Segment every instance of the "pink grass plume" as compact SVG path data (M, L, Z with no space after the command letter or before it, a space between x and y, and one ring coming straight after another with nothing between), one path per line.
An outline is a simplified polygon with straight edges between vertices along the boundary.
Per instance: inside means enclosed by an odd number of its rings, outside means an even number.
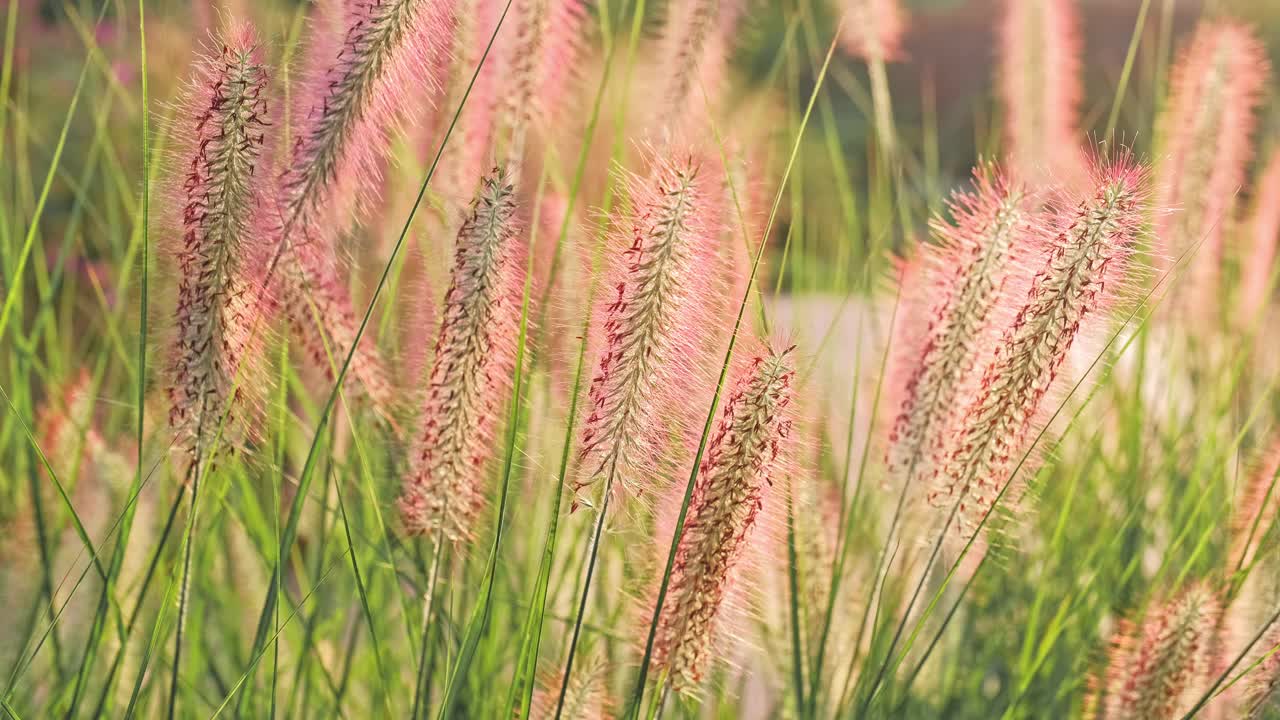
M1170 720L1189 710L1188 693L1215 664L1210 650L1214 645L1212 635L1220 614L1220 604L1215 592L1203 585L1195 585L1169 601L1150 610L1140 623L1124 621L1111 640L1110 659L1104 675L1096 682L1090 701L1094 717L1110 720Z
M713 646L718 636L734 636L723 627L730 618L723 604L740 576L740 561L751 542L765 504L774 502L773 487L783 483L792 437L796 375L794 346L743 355L733 373L729 391L708 444L690 500L687 517L675 554L668 592L657 623L652 666L665 674L672 690L687 693L696 691L713 658ZM675 486L671 491L683 499L684 488Z
M994 167L975 169L973 192L955 192L950 204L951 223L939 218L931 225L936 244L923 247L920 272L907 273L911 284L903 289L902 314L927 317L927 325L916 328L910 320L903 323L909 335L898 338L902 353L898 359L901 406L890 433L888 459L891 471L905 482L928 476L948 432L954 406L974 384L973 372L996 337L997 306L1007 293L1008 277L1020 259L1025 261L1038 247L1040 220L1026 188Z
M843 22L840 29L840 45L848 54L869 61L883 61L896 59L900 50L900 46L906 23L906 17L897 0L842 0L839 7L843 12Z
M516 207L510 178L503 170L495 169L485 179L457 238L450 287L445 296L418 443L412 451L411 465L399 503L405 530L412 535L440 533L455 543L471 539L484 499L485 480L503 408L510 399L523 285L523 268L515 219Z
M267 299L261 272L269 251L263 240L269 223L269 195L262 187L270 165L264 153L266 132L272 123L267 92L267 75L255 36L246 25L227 30L219 51L197 59L195 76L183 107L182 141L178 143L181 186L173 189L179 228L169 251L177 264L179 276L175 325L169 363L170 422L179 437L179 445L197 458L225 425L235 425L232 406L237 397L251 395L258 384L251 371L258 351L255 327Z
M1081 44L1074 0L1005 0L1000 36L1000 85L1004 102L1006 129L1011 167L1018 176L1027 181L1055 180L1073 183L1084 180L1087 173L1081 148L1081 132L1078 126L1082 89Z
M438 95L447 61L453 0L328 0L320 7L307 62L308 69L292 115L293 146L280 182L278 225L280 269L277 283L292 332L312 362L333 378L350 350L360 324L335 241L353 217L369 205L380 184L382 166L392 133L410 112L410 100L431 102ZM365 340L353 357L349 376L382 417L392 423L397 411L383 360L371 340ZM425 93L405 92L409 88L427 88Z
M581 475L574 485L577 490L602 486L611 493L640 494L652 486L659 451L673 429L668 424L685 413L677 411L660 422L659 409L681 402L678 394L685 381L698 370L701 334L698 312L710 287L703 265L713 260L720 237L715 224L717 213L706 210L716 190L708 186L693 153L655 157L649 177L629 176L625 179L631 198L630 209L613 221L610 267L597 292L597 318L593 325L601 336L595 343L581 435Z
M1248 327L1258 321L1268 303L1273 290L1273 276L1276 272L1277 246L1280 241L1280 148L1273 150L1269 160L1259 179L1255 193L1253 214L1249 224L1252 241L1241 263L1240 312L1242 320Z
M1254 113L1268 74L1268 65L1263 47L1249 28L1231 21L1202 22L1174 68L1170 97L1159 127L1162 158L1158 168L1157 206L1174 211L1156 217L1156 235L1166 270L1182 257L1188 265L1185 289L1174 293L1171 309L1203 324L1214 320L1221 305L1218 298L1223 251L1223 231L1231 222L1236 194L1244 179L1244 168L1251 155L1250 137L1255 123Z

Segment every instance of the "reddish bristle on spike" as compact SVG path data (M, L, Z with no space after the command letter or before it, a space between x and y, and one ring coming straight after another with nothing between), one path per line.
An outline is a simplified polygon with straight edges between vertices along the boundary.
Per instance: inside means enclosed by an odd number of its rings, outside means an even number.
M1078 122L1079 105L1082 96L1081 43L1073 0L1006 0L1001 33L1001 62L1000 77L1005 109L1007 139L1012 147L1008 153L1012 168L1019 178L1029 181L1056 180L1071 183L1082 181L1086 172Z
M1212 636L1220 615L1220 602L1207 586L1197 585L1150 611L1140 624L1124 622L1111 640L1110 662L1103 677L1096 685L1094 704L1097 717L1109 720L1172 720L1190 709L1186 694L1215 663L1211 656Z
M520 319L523 282L513 186L506 172L495 168L484 180L467 219L458 233L450 286L443 303L444 308L433 361L420 438L412 453L410 470L399 503L406 532L415 535L441 534L455 543L473 538L479 513L483 507L488 467L501 414L510 397Z
M241 427L233 402L254 393L258 383L250 371L257 356L256 324L267 302L261 275L268 250L263 240L269 225L269 190L262 184L270 164L264 154L266 132L272 123L267 94L267 76L252 29L242 26L229 29L220 41L220 49L199 58L187 101L177 159L183 180L180 188L173 188L179 236L170 248L180 275L169 371L170 422L178 436L178 444L197 459L207 447L234 445L234 433L222 430Z
M1254 112L1269 70L1265 52L1250 28L1228 21L1205 21L1197 29L1190 45L1174 67L1171 94L1160 128L1163 159L1159 167L1157 205L1173 212L1157 216L1155 229L1165 270L1180 259L1189 264L1185 288L1171 294L1170 310L1203 322L1212 319L1219 308L1219 277L1223 256L1223 231L1231 222L1236 192L1244 180L1244 168L1250 157L1250 137L1255 123Z
M1010 482L1027 451L1035 428L1040 424L1044 398L1058 385L1058 373L1079 333L1106 319L1103 314L1124 284L1128 259L1137 248L1139 231L1146 212L1145 169L1124 152L1115 162L1098 164L1093 170L1093 190L1058 209L1053 224L1056 234L1046 244L1041 267L1032 278L1024 297L1011 304L1012 318L980 376L973 397L957 420L937 470L930 500L939 507L956 508L956 529L970 537Z
M654 643L653 666L666 673L673 690L690 693L697 689L711 660L713 640L720 632L722 605L737 576L737 562L753 536L759 513L770 498L772 487L783 479L778 476L779 464L785 460L792 431L795 387L794 346L744 357L735 370L733 382L701 464L671 571L669 590L659 616ZM671 488L683 498L684 487Z

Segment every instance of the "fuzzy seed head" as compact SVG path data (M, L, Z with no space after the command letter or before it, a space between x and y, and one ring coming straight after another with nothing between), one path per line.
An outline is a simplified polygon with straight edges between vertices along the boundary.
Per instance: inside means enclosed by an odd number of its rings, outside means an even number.
M1094 168L1094 193L1059 210L1055 225L1060 229L1046 245L1042 268L1036 273L982 373L975 397L960 417L943 462L937 468L931 502L944 507L957 506L958 529L967 536L974 531L1008 482L1028 443L1046 395L1054 387L1058 372L1082 327L1111 302L1125 275L1125 265L1136 246L1139 227L1144 213L1143 171L1127 154L1111 165Z
M601 484L615 492L623 490L636 495L655 464L653 457L669 429L659 422L657 411L661 394L690 372L680 364L696 353L695 319L690 316L705 289L706 277L699 273L699 260L714 252L716 235L704 226L706 194L693 159L677 163L658 159L649 179L630 178L633 201L630 217L620 218L613 225L627 234L619 238L611 276L602 285L599 311L603 338L595 359L581 439L582 478L575 484L577 490Z
M928 476L955 405L994 332L993 310L1002 297L1011 262L1020 255L1025 256L1036 238L1033 213L1024 186L1006 179L998 170L988 169L974 172L975 188L973 193L957 192L950 203L954 224L937 218L931 227L937 244L924 249L926 267L907 291L907 307L929 307L929 322L917 338L908 338L911 356L906 359L907 369L901 409L890 433L889 463L891 472L909 482L914 477Z
M1220 602L1209 589L1203 586L1195 586L1173 600L1153 610L1141 624L1123 623L1112 642L1111 657L1102 685L1104 695L1100 700L1098 717L1110 720L1162 720L1178 717L1184 710L1184 694L1200 676L1213 666L1211 655L1212 635L1220 613Z
M685 692L696 691L710 658L725 595L733 581L738 560L750 538L775 477L791 432L795 376L793 347L759 356L740 368L701 463L671 573L669 592L658 622L653 654L655 667L665 669L674 690Z
M246 28L230 31L219 53L199 59L188 109L189 116L183 161L185 175L178 199L181 206L181 238L173 250L180 274L175 329L169 367L170 422L183 448L194 455L210 442L224 420L229 420L232 401L250 384L237 374L250 359L254 322L264 299L257 274L262 257L259 228L264 202L261 191L264 140L269 121L266 89L267 79L252 33Z
M472 538L478 514L483 507L486 471L503 406L509 399L515 360L515 343L521 311L522 270L519 259L514 188L504 170L496 169L486 177L457 238L450 288L447 292L429 380L420 438L411 458L412 465L399 502L406 532L416 535L440 532L454 543Z
M1081 78L1081 46L1074 0L1006 0L1001 35L1001 79L1012 168L1018 177L1028 180L1048 180L1052 178L1073 182L1085 175L1078 123L1078 109L1082 95Z
M1222 235L1231 218L1235 195L1244 178L1244 168L1251 156L1250 139L1255 120L1254 115L1268 71L1265 52L1251 30L1233 22L1217 21L1200 24L1187 50L1174 68L1171 95L1160 129L1163 149L1157 205L1175 212L1157 217L1156 232L1166 264L1188 255L1190 292L1177 293L1187 300L1173 311L1198 314L1217 308L1218 277L1223 255Z
M296 111L294 126L298 127L292 161L282 180L286 218L328 225L327 221L342 221L341 213L333 212L336 207L351 207L348 200L377 186L380 175L380 159L386 152L389 137L406 110L405 101L411 96L403 88L427 85L431 97L439 91L451 11L450 0L329 0L322 13L341 20L340 39L321 35L312 49L312 80Z
M848 54L870 61L895 59L898 55L905 26L905 16L897 0L843 0L843 23L840 29L840 45Z

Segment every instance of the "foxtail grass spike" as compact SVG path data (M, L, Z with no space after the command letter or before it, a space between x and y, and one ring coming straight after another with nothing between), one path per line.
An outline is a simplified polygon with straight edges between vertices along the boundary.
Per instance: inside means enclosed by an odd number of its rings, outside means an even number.
M269 167L263 152L270 119L267 92L267 76L252 30L242 27L229 30L219 54L201 57L185 107L184 136L181 146L182 186L173 191L180 209L180 235L171 248L180 273L175 328L169 366L170 423L179 436L179 445L195 456L211 441L224 421L228 421L235 396L251 392L254 384L244 371L254 361L254 324L264 304L260 273L266 255L263 241L267 209L262 183Z
M310 359L332 378L348 354L359 324L336 250L336 238L347 227L351 214L363 208L379 184L381 163L388 150L389 137L408 111L408 98L421 99L424 95L405 92L406 87L427 87L428 102L438 94L447 54L446 40L452 20L452 0L327 0L320 10L309 59L310 74L294 107L292 155L282 177L278 217L281 266L278 288L294 335ZM372 342L364 342L352 359L350 377L383 417L393 423L398 410L391 400L385 365Z
M585 9L583 0L519 0L512 11L518 14L515 47L508 70L506 99L502 111L503 128L509 135L508 162L515 164L523 157L527 135L532 125L553 120L575 74L580 45L580 30L584 22Z
M1033 277L1023 299L1010 306L1016 309L982 374L973 399L959 417L945 454L935 473L936 483L929 497L936 506L957 507L957 529L970 536L1012 479L1040 417L1043 401L1053 387L1071 346L1086 325L1103 320L1101 314L1124 284L1127 260L1136 249L1140 225L1145 212L1144 169L1126 152L1112 164L1099 164L1093 171L1094 191L1074 204L1063 203L1054 221L1056 235L1045 244L1043 265Z
M310 50L310 74L294 110L295 142L292 157L282 182L286 218L308 219L313 225L343 224L342 210L351 210L351 201L379 185L382 157L387 153L390 136L406 115L408 98L421 99L404 89L426 87L429 102L440 92L453 13L451 0L326 0L319 14L340 27L316 27L316 38Z
M1250 157L1250 138L1254 125L1254 116L1268 72L1265 52L1249 28L1230 21L1202 22L1174 69L1170 98L1160 126L1161 163L1158 169L1157 206L1173 211L1156 217L1156 234L1166 270L1184 254L1189 265L1185 288L1171 295L1171 310L1198 322L1211 321L1220 305L1218 295L1223 249L1223 230L1230 225L1235 196L1243 181L1245 165Z
M937 243L923 250L924 271L913 276L913 285L905 290L905 306L927 311L928 323L915 338L903 338L911 356L902 358L905 364L901 409L890 433L888 459L891 470L905 481L928 475L948 429L947 422L987 347L993 339L995 307L1001 299L1012 264L1033 250L1037 238L1036 215L1024 187L993 167L974 171L975 191L955 193L950 204L951 223L939 218L931 226Z
M1213 644L1211 636L1219 615L1219 602L1214 593L1204 586L1194 586L1178 597L1152 610L1141 623L1124 622L1112 640L1108 667L1095 692L1096 717L1108 720L1170 720L1190 709L1184 695L1201 680L1204 673L1215 665L1209 651Z
M710 662L714 639L722 629L725 596L736 579L738 562L752 534L775 481L781 480L777 471L785 460L786 446L791 432L795 377L793 347L758 355L740 368L707 447L692 494L687 517L672 567L669 594L658 618L653 657L654 666L664 673L673 690L686 693L697 690Z
M717 234L707 226L706 196L695 160L690 156L680 160L657 159L649 178L627 177L632 200L630 213L616 219L612 266L599 291L596 312L603 317L595 324L603 336L595 353L581 434L581 478L574 483L577 491L602 484L608 492L642 493L656 464L655 456L671 428L661 426L657 410L680 380L692 370L685 363L696 354L698 338L693 314L706 292L707 276L700 272L699 261L714 253Z
M483 182L468 217L458 234L450 287L445 296L433 363L430 371L421 432L399 503L405 530L414 535L441 533L451 541L460 542L473 537L479 512L483 508L486 472L503 408L509 399L515 360L515 344L521 309L522 272L515 221L516 204L510 179L504 171L496 168Z
M1017 176L1027 181L1057 180L1074 183L1083 180L1086 173L1078 123L1079 106L1082 95L1081 43L1073 0L1005 0L1001 37L1001 80L1011 167Z

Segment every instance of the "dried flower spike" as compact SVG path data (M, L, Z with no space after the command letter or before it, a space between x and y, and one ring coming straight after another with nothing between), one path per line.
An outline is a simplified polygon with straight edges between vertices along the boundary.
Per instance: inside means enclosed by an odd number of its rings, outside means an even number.
M696 354L697 339L691 314L705 290L706 276L698 273L698 260L714 252L717 235L705 225L707 199L694 160L690 157L679 163L659 157L649 178L628 177L632 199L630 216L615 219L618 249L610 275L603 284L597 312L604 317L594 325L602 329L603 341L594 361L595 370L588 391L581 441L582 478L575 483L577 491L602 482L608 492L626 490L637 495L654 464L653 456L670 428L661 426L656 413L664 391L669 391L691 369L680 364Z
M1111 301L1124 280L1127 260L1134 251L1144 211L1143 170L1127 153L1110 165L1098 165L1092 174L1095 193L1059 210L1055 225L1059 229L1046 248L1044 265L1036 274L982 374L975 398L959 417L943 461L935 472L936 484L929 498L937 505L957 507L958 527L963 534L972 533L1009 482L1037 423L1043 399L1054 386L1058 371L1083 326Z
M483 182L469 216L458 233L450 288L445 296L443 314L430 375L420 439L411 457L412 467L399 502L406 531L414 535L440 532L455 543L472 537L477 516L483 506L485 473L503 405L509 400L520 311L522 271L518 256L514 191L506 172L496 168Z
M1059 180L1074 183L1085 175L1084 158L1080 148L1081 135L1078 126L1078 109L1081 97L1081 46L1073 0L1006 0L1001 35L1001 87L1003 92L1007 138L1011 146L1009 157L1016 176L1029 181Z
M1243 182L1245 165L1250 157L1250 135L1254 126L1254 110L1259 102L1268 67L1264 50L1248 27L1230 22L1218 21L1199 25L1190 46L1174 68L1171 96L1160 128L1164 159L1159 168L1158 206L1176 211L1156 218L1156 232L1166 264L1191 254L1189 274L1190 291L1177 293L1171 299L1184 298L1172 310L1205 319L1205 313L1218 309L1218 281L1223 255L1222 230L1230 221L1236 191Z
M665 671L673 689L684 692L695 691L702 678L721 619L723 601L735 577L737 562L751 536L774 480L793 424L791 413L795 380L793 347L756 357L740 369L701 464L673 564L668 595L658 620L654 646L654 666Z
M911 347L907 362L901 409L890 434L888 459L891 471L907 482L929 474L955 406L993 335L993 308L1001 300L1010 266L1019 255L1025 257L1036 239L1035 216L1023 185L1009 180L997 169L986 168L974 171L975 191L956 193L949 204L954 224L939 218L931 225L937 244L924 249L926 269L918 275L903 302L910 307L928 308L928 322L918 338L906 338Z
M1113 639L1109 664L1098 689L1096 717L1112 720L1163 720L1177 717L1187 710L1184 694L1213 664L1211 654L1212 634L1219 615L1219 600L1206 586L1195 586L1171 601L1151 611L1141 624L1123 623Z
M219 55L200 58L187 108L189 137L182 143L186 154L181 160L185 174L178 201L181 206L181 240L173 250L180 272L175 333L169 368L170 422L180 437L179 444L195 457L212 441L225 421L231 421L231 408L236 396L252 390L242 371L253 360L253 329L264 299L258 276L265 252L260 240L265 206L260 178L266 168L263 156L264 137L269 120L266 90L267 78L252 31L245 27L230 30Z

